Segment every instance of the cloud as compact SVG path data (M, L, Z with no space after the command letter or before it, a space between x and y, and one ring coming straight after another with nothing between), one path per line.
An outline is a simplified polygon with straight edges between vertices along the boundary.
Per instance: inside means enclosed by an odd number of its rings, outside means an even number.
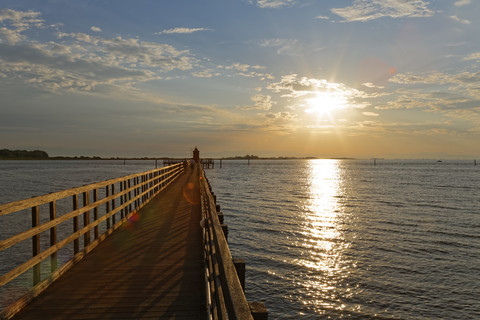
M107 65L96 61L91 61L84 59L73 58L66 54L56 55L38 46L28 44L16 45L0 44L0 69L2 74L11 79L17 79L34 86L50 91L56 92L62 89L72 89L82 91L92 91L97 85L106 84L112 84L116 81L120 81L151 78L151 74L146 71L130 69L118 66Z
M255 77L260 79L261 80L272 80L274 77L270 74L264 73L259 71L264 69L264 67L257 65L251 65L238 63L234 63L234 64L226 66L221 65L217 66L218 69L222 69L229 70L235 72L235 75L239 75L245 77L251 77L251 78Z
M18 43L26 38L21 33L33 27L38 28L44 28L44 20L40 18L41 12L28 11L26 12L9 9L0 9L0 23L2 23L6 26L0 28L0 43L5 42L13 44Z
M397 74L388 80L390 82L402 84L416 84L420 83L427 84L443 84L451 82L454 82L453 78L446 74L438 72L434 72L427 74L421 74L419 75L412 73Z
M457 1L453 4L458 7L467 5L471 4L471 0L460 0L458 1Z
M23 38L23 37L20 32L16 31L18 30L13 30L3 27L4 28L0 28L0 43L3 42L5 42L13 44L20 42ZM3 39L4 41L1 40Z
M386 87L383 86L379 86L374 84L370 82L366 82L368 83L363 83L362 85L368 88L373 88L382 89Z
M261 128L265 131L275 131L285 133L291 132L297 128L293 123L298 117L296 114L289 112L279 112L275 113L268 113L263 115L265 120Z
M295 109L298 107L303 108L307 108L315 101L322 98L329 99L337 101L341 101L341 105L347 108L356 108L363 109L371 104L364 99L376 97L376 94L369 94L363 91L349 87L341 83L330 82L324 79L320 79L300 77L296 74L283 75L279 82L269 84L266 88L274 92L283 93L281 97L290 99L291 103L290 108Z
M433 16L434 12L428 8L428 2L421 0L354 0L353 5L348 7L340 8L332 8L331 11L341 17L347 22L360 21L362 22L383 17L399 18L406 17L428 17Z
M326 16L316 16L315 19L326 20L330 20L330 17Z
M40 12L28 11L26 12L22 11L18 11L10 9L0 9L0 22L10 21L11 25L18 29L22 29L25 30L29 28L33 25L37 27L43 27L44 23L44 20L38 17L42 14Z
M205 78L211 78L215 75L219 75L218 73L214 73L214 71L210 69L205 69L207 70L204 70L192 72L192 74L194 77Z
M395 94L384 103L379 103L375 105L375 109L381 110L390 109L424 109L424 111L433 112L452 118L459 119L476 125L480 125L480 90L477 85L480 81L480 72L461 72L450 74L438 72L433 72L424 74L398 74L389 81L402 85L406 87L397 89Z
M246 110L270 110L271 108L276 102L272 101L270 95L266 95L258 94L256 95L251 97L251 99L254 103L254 105L241 108L241 109Z
M80 48L87 49L87 55L91 57L94 55L97 60L99 59L109 64L128 66L132 65L136 67L155 68L163 72L170 71L175 69L184 70L189 70L193 68L194 60L186 50L179 51L170 45L150 42L144 42L137 39L125 39L121 37L109 38L96 37L81 33L59 33L59 38L64 38L68 37L77 41L81 44ZM91 47L85 47L85 44L91 44Z
M263 47L277 48L277 54L285 54L298 55L300 50L300 46L297 39L287 39L273 38L271 39L265 39L259 42L259 45Z
M431 72L433 73L423 74L417 75L412 73L398 74L393 77L388 81L401 84L432 84L436 85L453 84L461 84L465 85L478 83L480 80L480 72L465 72L454 74L449 74L437 72Z
M458 17L454 15L453 15L449 17L451 18L451 19L455 21L459 22L463 24L470 24L471 22L470 20L466 19L461 19Z
M296 3L296 1L294 0L256 0L258 1L253 1L258 7L263 8L280 8L286 6L290 6Z
M102 29L98 27L92 26L90 29L95 32L101 32L102 30Z
M194 28L176 27L178 28L174 28L165 30L162 30L164 31L153 33L157 35L166 34L190 34L195 32L204 31L213 31L213 29L207 28Z
M366 116L377 117L379 116L379 114L374 112L362 112L362 114Z
M480 60L480 52L475 52L477 53L473 53L464 58L464 60Z
M288 75L284 75L280 81L276 83L272 83L267 86L267 88L275 92L280 92L285 91L290 92L283 96L292 97L299 97L312 94L315 94L319 92L334 92L343 93L351 97L361 97L367 95L363 92L354 88L350 88L341 83L328 82L328 80L303 77L300 77L296 74L290 74Z
M19 81L42 90L58 93L73 91L93 93L108 92L114 90L131 90L136 85L142 82L162 78L161 74L174 70L192 70L197 63L188 50L178 50L171 45L151 42L145 42L138 39L125 39L121 37L107 38L80 33L65 33L57 31L57 40L47 42L31 41L21 33L30 28L46 28L39 12L23 12L6 9L0 11L0 21L5 26L0 29L0 77ZM92 26L91 31L100 31L102 29Z

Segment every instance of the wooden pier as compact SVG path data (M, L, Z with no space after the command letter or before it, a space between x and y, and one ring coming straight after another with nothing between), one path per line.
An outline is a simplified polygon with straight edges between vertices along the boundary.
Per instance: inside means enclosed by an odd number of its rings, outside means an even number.
M210 158L206 158L208 159L201 159L202 168L207 169L213 169L215 167L215 163L214 159Z
M223 219L202 168L198 164L192 169L180 163L163 168L0 206L0 216L29 208L32 213L32 228L14 236L0 241L0 251L32 238L33 257L0 277L0 287L25 272L33 272L34 284L31 290L0 313L0 319L268 319L268 314L262 303L247 303L243 290L245 265L239 259L236 264L230 253L226 240L227 227L220 223L219 215ZM57 267L57 251L73 241L74 257L63 265ZM66 197L73 197L73 211L57 216L55 202ZM66 221L73 219L74 233L62 239L57 239L57 226ZM38 218L40 206L48 206L50 210L50 221L40 224ZM40 264L42 260L50 260L51 272L48 277L40 278ZM40 248L39 238L41 232L50 232L50 248ZM100 235L99 226L106 223L105 231ZM83 195L83 206L78 205L79 195ZM106 188L103 197L97 192L101 188ZM83 227L78 223L81 216L83 221Z

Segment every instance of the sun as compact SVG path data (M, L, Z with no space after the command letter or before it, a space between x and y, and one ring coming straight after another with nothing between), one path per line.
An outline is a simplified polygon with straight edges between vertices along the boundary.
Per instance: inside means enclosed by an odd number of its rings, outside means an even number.
M347 107L348 102L344 94L339 93L327 92L317 92L314 97L306 100L308 107L305 111L308 113L313 113L319 116L325 115L330 116L336 111Z

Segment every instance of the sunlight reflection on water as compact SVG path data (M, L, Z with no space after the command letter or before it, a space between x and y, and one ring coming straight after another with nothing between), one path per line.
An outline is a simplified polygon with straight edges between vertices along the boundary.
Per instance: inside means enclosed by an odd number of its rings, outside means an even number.
M308 198L303 208L304 218L302 222L304 243L300 244L305 249L304 256L296 261L296 263L309 269L310 276L308 281L304 282L305 294L311 299L304 301L305 305L318 311L335 308L340 310L345 306L335 303L337 299L337 283L339 277L345 277L348 272L344 262L343 253L348 246L341 228L341 223L343 212L342 204L337 200L343 196L341 167L338 160L313 160L308 163L307 170L307 178Z

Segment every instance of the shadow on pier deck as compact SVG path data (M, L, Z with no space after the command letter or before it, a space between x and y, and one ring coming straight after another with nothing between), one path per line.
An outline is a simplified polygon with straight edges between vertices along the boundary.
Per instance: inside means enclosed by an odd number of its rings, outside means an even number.
M205 319L206 315L202 242L202 232L200 226L201 214L200 195L197 170L189 169L146 205L123 226L103 241L81 261L74 266L16 315L13 319Z

